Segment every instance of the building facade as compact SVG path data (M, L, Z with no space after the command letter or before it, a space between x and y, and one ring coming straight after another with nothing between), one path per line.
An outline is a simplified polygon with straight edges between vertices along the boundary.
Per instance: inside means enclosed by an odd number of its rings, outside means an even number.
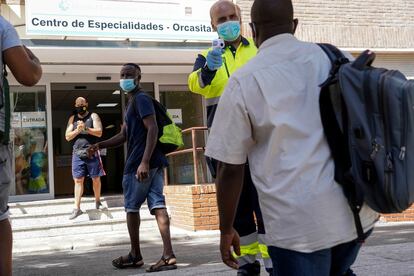
M89 36L71 31L66 33L60 28L55 30L58 34L53 35L51 31L41 34L27 34L28 23L42 24L38 21L27 21L28 13L32 12L24 0L2 0L1 14L15 26L24 43L33 50L42 62L44 74L39 84L31 88L22 87L10 76L12 98L15 159L14 165L16 176L11 199L17 201L49 199L74 193L70 167L71 145L63 139L67 121L73 110L74 98L84 95L89 101L90 109L102 117L105 138L116 134L122 123L126 96L118 90L119 71L123 63L132 62L140 64L143 72L142 86L169 109L175 116L180 127L185 128L205 125L204 102L201 96L190 93L187 86L187 78L198 52L211 45L208 39L195 39L179 37L175 39L140 38L124 36L116 37L112 35ZM300 21L297 33L298 38L308 41L331 43L356 55L369 47L377 53L376 65L400 70L410 78L414 78L414 2L403 0L386 1L382 0L353 1L345 0L294 0L295 15ZM111 149L102 153L108 176L103 179L103 193L120 193L124 153L124 149ZM170 160L169 183L178 184L194 184L193 157L184 155ZM242 9L244 34L249 35L250 9L253 1L239 0L235 1ZM35 161L40 163L35 165L42 168L42 179L40 184L32 177L31 169ZM210 1L188 1L183 18L196 10L196 6ZM76 0L55 0L63 12ZM203 180L208 181L207 170L202 166ZM209 20L204 17L200 29L209 24ZM200 135L199 142L202 147L206 136ZM191 139L186 137L186 145L191 147ZM104 1L114 4L127 1ZM164 1L154 1L153 9L157 10L156 2ZM169 1L178 5L181 1ZM40 185L43 189L34 189ZM208 18L208 8L205 12ZM38 5L43 1L37 0Z

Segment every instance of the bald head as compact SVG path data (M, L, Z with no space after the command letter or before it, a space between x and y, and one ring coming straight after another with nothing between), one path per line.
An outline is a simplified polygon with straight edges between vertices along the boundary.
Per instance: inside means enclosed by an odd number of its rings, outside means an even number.
M88 103L86 99L83 97L78 97L75 101L75 106L87 106L87 102Z
M293 5L291 0L255 0L252 6L251 11L251 20L254 26L253 34L258 47L261 43L267 39L273 36L284 33L294 33L297 25L297 21L294 17Z
M227 21L240 21L241 19L240 9L237 5L232 2L228 0L219 0L213 4L210 10L211 26L212 24L213 29L216 30L217 25L223 23Z

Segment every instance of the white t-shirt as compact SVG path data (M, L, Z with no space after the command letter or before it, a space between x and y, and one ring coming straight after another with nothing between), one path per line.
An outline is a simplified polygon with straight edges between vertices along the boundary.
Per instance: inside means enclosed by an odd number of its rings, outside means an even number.
M220 100L208 141L206 155L229 164L244 164L248 156L252 178L258 192L265 225L267 245L303 252L312 252L354 240L357 236L352 214L340 186L334 182L334 165L329 148L324 136L319 110L319 86L327 77L332 64L318 45L299 41L291 34L282 34L266 40L261 46L257 55L241 69L233 74ZM379 215L365 205L360 213L362 223L365 230L372 228Z
M16 31L12 25L1 16L0 17L0 49L2 53L6 50L13 47L20 46L21 42ZM4 107L0 107L0 131L4 131L5 125L5 112ZM4 63L2 54L0 54L0 89L3 87L3 63ZM5 101L4 96L2 91L0 90L0 97L3 97L0 101L3 105Z

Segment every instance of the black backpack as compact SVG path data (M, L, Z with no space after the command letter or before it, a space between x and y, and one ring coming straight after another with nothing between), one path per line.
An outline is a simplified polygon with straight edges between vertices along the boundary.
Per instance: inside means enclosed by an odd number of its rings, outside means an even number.
M335 164L335 179L342 187L354 216L359 239L363 241L363 231L359 217L359 213L364 202L372 209L383 214L401 212L409 208L414 201L414 81L407 80L403 74L398 71L371 67L376 55L368 50L362 53L355 61L351 62L334 46L327 44L319 44L332 62L332 67L328 78L325 83L321 84L320 105L320 110L323 127Z

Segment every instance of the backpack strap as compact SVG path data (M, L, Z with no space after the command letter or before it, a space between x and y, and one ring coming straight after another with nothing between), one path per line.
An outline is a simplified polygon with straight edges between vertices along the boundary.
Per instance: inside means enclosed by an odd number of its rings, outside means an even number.
M2 89L4 100L5 120L5 124L3 136L1 140L2 144L7 145L9 144L10 140L11 117L10 102L10 89L9 84L7 78L7 73L6 66L7 65L3 64L3 78Z
M328 57L331 62L332 66L329 75L328 79L322 84L320 85L321 87L327 85L331 82L336 80L336 77L340 67L344 64L349 63L349 59L345 57L343 53L336 47L330 44L324 43L321 43L317 44L325 53Z
M320 85L321 91L319 100L321 119L324 130L325 136L329 145L335 165L335 180L342 188L354 217L354 221L358 237L358 242L364 242L365 238L361 221L359 214L362 207L363 201L362 193L358 192L355 182L350 173L351 165L351 159L349 154L348 127L348 118L346 106L342 96L338 82L338 74L340 67L344 64L349 63L349 59L347 59L339 49L332 45L328 44L318 44L326 54L330 60L332 65L327 79L324 83Z

